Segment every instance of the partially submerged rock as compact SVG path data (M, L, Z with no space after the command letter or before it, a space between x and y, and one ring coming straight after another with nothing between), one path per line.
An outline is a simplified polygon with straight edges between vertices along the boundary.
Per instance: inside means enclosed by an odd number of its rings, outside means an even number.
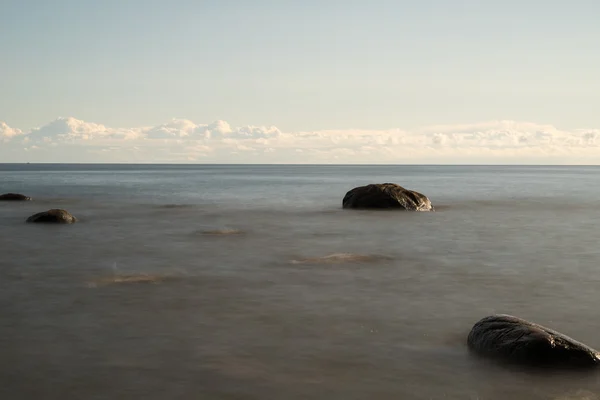
M294 264L333 264L356 263L365 263L381 261L390 259L387 257L375 255L365 255L349 253L335 253L322 257L304 258L290 261Z
M116 275L96 279L90 282L88 282L88 286L92 287L101 286L111 285L132 284L158 284L170 279L174 279L174 277L170 275L152 274L114 274Z
M27 201L31 200L31 198L22 194L12 193L8 193L0 195L0 201Z
M406 189L396 184L390 183L384 183L382 184L370 184L365 186L357 187L347 192L343 199L343 208L354 208L363 209L370 208L385 209L393 208L414 211L433 211L433 207L429 199L424 195L420 193Z
M497 358L526 365L569 367L588 367L600 365L600 353L593 349L565 335L545 327L513 316L500 314L486 317L476 323L469 334L467 342L470 349L481 355Z
M202 231L201 233L205 235L221 236L234 235L240 235L244 233L242 230L236 229L230 229L224 228L226 229L219 229Z
M32 223L56 223L69 224L73 223L77 221L77 219L67 211L62 209L52 209L47 211L38 213L28 218L25 222Z

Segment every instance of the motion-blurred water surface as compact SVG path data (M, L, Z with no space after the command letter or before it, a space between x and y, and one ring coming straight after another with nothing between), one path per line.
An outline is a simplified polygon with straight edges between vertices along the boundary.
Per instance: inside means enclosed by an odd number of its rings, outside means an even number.
M495 312L513 314L549 326L594 347L600 347L598 311L600 274L600 167L293 166L0 165L0 192L20 192L33 197L33 202L0 202L0 399L455 399L596 399L600 394L599 373L534 373L492 364L469 354L464 343L469 330L478 319ZM341 210L341 201L346 191L359 184L393 182L428 195L437 212L421 213ZM30 214L52 208L66 208L81 221L68 227L24 224Z

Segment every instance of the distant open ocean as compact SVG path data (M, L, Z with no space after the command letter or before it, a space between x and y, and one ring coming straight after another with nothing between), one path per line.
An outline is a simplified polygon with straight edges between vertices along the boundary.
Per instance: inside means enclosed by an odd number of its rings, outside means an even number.
M501 399L600 399L599 373L533 373L491 363L468 354L465 337L476 320L493 313L509 313L549 326L591 346L600 348L600 167L440 166L150 165L72 165L0 164L0 193L17 192L33 197L32 202L0 202L0 400L184 399L340 399ZM342 210L342 196L357 185L392 182L428 195L437 212L425 213ZM77 224L56 226L24 224L29 215L52 208L65 208L80 220Z

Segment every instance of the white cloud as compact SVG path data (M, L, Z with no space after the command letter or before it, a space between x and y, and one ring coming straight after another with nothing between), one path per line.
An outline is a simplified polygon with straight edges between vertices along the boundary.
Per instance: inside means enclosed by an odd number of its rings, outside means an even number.
M174 119L169 122L155 127L144 129L140 129L140 132L144 132L145 137L152 139L160 139L179 138L188 137L194 134L198 126L191 121L183 119Z
M600 129L561 130L551 125L512 121L494 121L470 124L429 126L410 131L398 129L380 130L328 130L304 132L283 132L274 126L253 126L231 127L226 121L216 121L210 124L197 124L187 119L174 119L158 126L131 128L111 128L101 124L82 121L74 118L59 118L43 126L25 132L0 122L0 162L36 161L57 162L181 162L264 163L499 163L600 164ZM37 159L31 159L33 153Z
M53 138L72 139L76 138L86 140L94 138L92 137L104 136L107 134L107 130L105 126L100 124L85 122L71 117L67 118L61 117L41 127L32 129L28 134L28 139L47 139L52 140Z
M18 129L11 128L8 124L2 121L0 121L0 138L3 139L8 139L18 135L22 135L22 131Z

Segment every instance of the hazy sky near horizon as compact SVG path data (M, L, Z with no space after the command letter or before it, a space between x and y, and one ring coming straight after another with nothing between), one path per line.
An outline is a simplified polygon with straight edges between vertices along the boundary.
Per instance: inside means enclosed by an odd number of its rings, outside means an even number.
M459 126L506 121L548 126L578 140L582 134L588 153L600 126L600 79L597 72L600 64L600 2L596 0L547 1L424 0L420 1L288 0L176 0L168 1L149 0L0 0L0 93L0 159L10 157L8 145L31 134L31 129L60 124L59 116L84 123L102 124L104 131L92 132L89 124L77 131L67 123L65 131L49 130L54 136L86 133L89 139L110 131L134 130L139 140L149 129L182 120L201 126L224 120L230 127L274 127L282 133L368 131L374 136L396 129L416 137L437 124L456 134L467 134ZM59 155L61 147L52 136L43 136L47 144L53 142ZM191 138L189 131L177 131L170 136ZM539 128L524 133L539 136Z

